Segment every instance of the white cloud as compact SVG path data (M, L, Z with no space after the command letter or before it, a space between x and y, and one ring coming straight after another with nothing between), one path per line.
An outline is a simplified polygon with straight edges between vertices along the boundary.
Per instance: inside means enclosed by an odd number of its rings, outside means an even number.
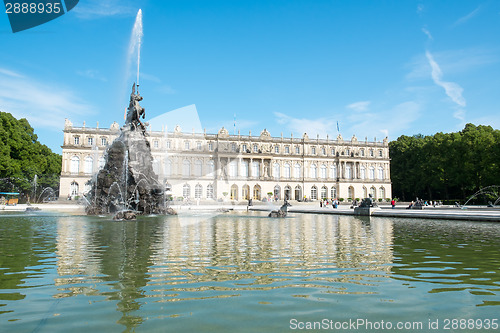
M411 124L420 117L421 108L420 104L414 101L408 101L396 105L392 108L375 113L365 113L361 115L353 115L348 118L349 122L348 129L354 134L366 135L368 137L379 137L381 132L384 137L392 135L398 135L404 130L410 128Z
M458 19L452 26L454 27L465 23L478 14L481 8L481 6L478 6L476 9L464 16Z
M317 134L321 137L326 137L327 134L331 134L336 132L336 122L338 121L331 118L326 117L322 117L314 119L300 118L294 118L279 112L275 112L274 114L278 123L285 126L289 130L301 136L305 133L307 133L309 137L315 137Z
M478 48L470 48L466 49L450 50L433 53L432 57L436 59L440 59L440 66L441 70L449 75L469 72L482 67L497 63L500 61L497 50L493 50ZM409 80L418 80L427 78L431 69L428 58L423 53L416 56L406 65L410 70L406 77Z
M443 74L439 66L432 56L430 52L426 50L426 56L431 67L431 75L433 80L437 85L442 87L445 91L447 95L451 98L454 103L461 107L466 107L466 99L462 96L463 88L459 85L457 83L444 81L442 80Z
M371 103L371 101L359 101L361 102L357 102L347 105L346 108L352 109L352 110L360 112L361 111L366 111Z
M156 88L156 91L162 94L171 95L175 94L178 92L170 86L168 85L161 85Z
M430 32L427 28L423 27L422 30L423 33L427 35L427 37L431 40L433 40L433 38Z
M89 70L77 71L77 73L78 75L86 78L97 80L105 82L107 81L106 77L105 77L97 70L87 69Z
M117 16L131 16L136 14L138 9L131 5L128 1L118 0L89 0L87 1L80 1L78 5L72 10L79 18L84 19L96 19L104 17Z
M2 74L6 76L17 78L21 78L24 77L20 74L16 72L12 71L2 68L0 68L0 74Z
M349 138L353 135L363 135L358 140L363 140L365 136L371 140L376 136L379 140L384 137L391 135L400 135L403 130L410 128L411 124L420 117L421 109L421 105L414 101L408 101L399 104L389 109L377 112L364 111L353 113L338 119L340 127L340 131L344 138ZM337 137L337 120L330 117L324 117L315 119L299 118L295 118L275 111L276 121L287 129L301 136L306 132L310 138L315 138L318 133L322 139L328 134L331 139Z
M61 87L45 82L41 82L22 74L11 71L7 69L0 68L0 106L2 111L11 113L18 118L23 117L28 119L32 126L43 127L53 129L60 131L64 123L64 119L84 115L94 114L95 112L90 106L83 102L71 91Z

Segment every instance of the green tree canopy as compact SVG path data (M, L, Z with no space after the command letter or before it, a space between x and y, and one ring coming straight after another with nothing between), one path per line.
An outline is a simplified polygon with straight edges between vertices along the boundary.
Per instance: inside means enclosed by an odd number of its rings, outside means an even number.
M494 129L490 126L467 124L462 131L453 133L437 133L431 136L416 135L412 137L401 135L397 140L390 142L389 146L391 159L391 176L393 184L393 195L404 200L412 200L418 197L433 200L463 200L481 188L491 185L500 185L500 131Z
M0 191L20 191L26 196L34 194L34 185L33 181L36 174L38 188L51 187L57 191L59 184L59 177L61 172L62 156L52 152L47 146L40 143L33 129L25 118L17 120L10 113L0 112Z

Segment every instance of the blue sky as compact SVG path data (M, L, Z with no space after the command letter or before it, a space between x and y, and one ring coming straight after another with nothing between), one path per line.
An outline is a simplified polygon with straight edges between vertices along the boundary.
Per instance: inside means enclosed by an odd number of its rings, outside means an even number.
M169 111L195 103L202 126L210 133L224 126L233 132L234 114L237 128L243 134L258 134L266 127L273 136L299 136L306 131L310 137L337 137L337 120L344 138L356 137L381 140L387 135L391 141L401 135L430 134L460 130L469 122L500 127L500 1L494 1L228 1L169 1L81 0L75 9L55 20L29 30L12 34L6 13L0 13L0 109L29 120L42 142L61 153L63 118L69 118L74 124L107 127L116 119L121 125L131 86L135 79L135 65L127 63L129 43L137 11L142 8L144 34L141 51L141 92L148 119Z

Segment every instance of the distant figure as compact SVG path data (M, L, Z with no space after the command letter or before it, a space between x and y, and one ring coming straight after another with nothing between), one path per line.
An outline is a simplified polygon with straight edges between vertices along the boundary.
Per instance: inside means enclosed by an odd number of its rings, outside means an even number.
M392 199L391 202L392 209L395 209L395 203L396 203L394 199Z

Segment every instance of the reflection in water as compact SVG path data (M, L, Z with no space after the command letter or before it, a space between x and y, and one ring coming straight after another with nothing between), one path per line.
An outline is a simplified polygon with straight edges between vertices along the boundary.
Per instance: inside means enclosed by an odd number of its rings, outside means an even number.
M76 322L85 332L91 327L104 331L118 324L126 331L141 330L162 330L166 322L171 330L233 331L244 323L252 331L286 330L290 316L304 316L305 320L329 318L346 319L370 316L375 320L397 318L415 319L411 311L430 314L428 303L437 301L435 294L448 302L440 310L433 306L433 313L449 314L458 309L471 311L471 306L476 308L475 317L486 317L497 303L500 292L498 247L500 227L494 224L433 221L408 221L376 218L366 219L344 216L291 214L287 219L270 219L260 213L212 215L201 213L164 217L144 217L134 222L115 222L96 217L51 216L2 218L0 225L0 322L9 324L12 330L64 331ZM464 291L471 296L463 301Z
M465 290L474 295L490 296L492 297L483 297L483 301L480 305L500 305L498 297L500 290L500 231L498 225L494 223L481 223L451 222L441 221L437 223L428 223L422 224L409 220L397 222L394 233L394 253L395 257L393 271L399 275L395 278L410 282L419 281L436 284L430 292L435 293Z

